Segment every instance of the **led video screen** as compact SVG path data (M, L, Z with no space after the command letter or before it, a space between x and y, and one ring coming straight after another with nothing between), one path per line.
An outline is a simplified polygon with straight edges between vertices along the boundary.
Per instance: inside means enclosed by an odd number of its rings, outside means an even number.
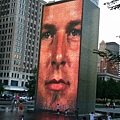
M80 56L80 50L82 23L82 0L75 0L71 1L57 2L53 4L44 5L43 10L41 27L40 42L39 56L38 73L37 89L36 96L36 109L56 110L56 105L59 104L60 106L60 111L63 111L69 107L70 111L76 108L77 93L78 87L79 76Z

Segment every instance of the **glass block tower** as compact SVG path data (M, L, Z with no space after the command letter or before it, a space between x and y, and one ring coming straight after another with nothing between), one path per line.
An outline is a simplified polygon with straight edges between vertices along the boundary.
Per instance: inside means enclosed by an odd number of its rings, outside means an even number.
M89 0L92 2L97 6L98 6L99 2L99 0Z

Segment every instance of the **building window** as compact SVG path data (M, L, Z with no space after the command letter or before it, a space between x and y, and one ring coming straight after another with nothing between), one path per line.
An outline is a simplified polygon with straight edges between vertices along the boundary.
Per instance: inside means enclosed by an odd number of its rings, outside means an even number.
M11 80L11 86L18 86L18 81Z
M22 80L21 85L22 88L24 86L24 82Z
M8 80L4 80L4 85L8 85Z

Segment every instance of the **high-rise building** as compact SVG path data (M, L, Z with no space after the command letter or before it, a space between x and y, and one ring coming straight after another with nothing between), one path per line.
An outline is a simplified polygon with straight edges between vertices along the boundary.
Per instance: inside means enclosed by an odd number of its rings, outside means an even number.
M42 4L46 3L39 0L0 0L0 72L2 76L0 77L0 81L4 83L5 90L12 92L25 91L27 91L25 84L29 78L30 74L31 75L30 71L36 66L37 66L38 58L39 45L40 29L40 22L41 8L41 4Z

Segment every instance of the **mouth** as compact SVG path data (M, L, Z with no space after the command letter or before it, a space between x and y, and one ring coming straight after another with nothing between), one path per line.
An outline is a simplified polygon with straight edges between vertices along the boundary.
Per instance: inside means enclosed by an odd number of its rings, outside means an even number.
M45 84L46 88L52 91L63 91L69 87L70 86L70 82L68 82L70 81L66 82L65 81L61 79L59 80L53 79L48 82L45 82Z

